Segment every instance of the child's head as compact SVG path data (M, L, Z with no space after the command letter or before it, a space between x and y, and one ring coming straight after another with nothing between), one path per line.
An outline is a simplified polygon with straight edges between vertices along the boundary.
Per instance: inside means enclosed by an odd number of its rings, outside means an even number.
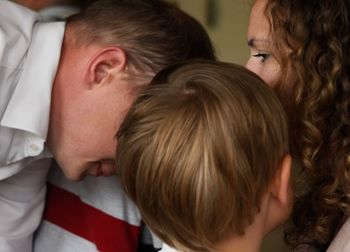
M259 77L242 67L233 64L204 61L195 61L176 65L161 71L145 89L132 107L118 133L117 166L127 193L136 203L146 224L164 241L180 250L209 251L217 247L219 243L233 236L244 234L247 227L253 224L256 216L263 211L267 219L266 232L285 221L290 211L290 191L288 185L290 162L285 161L289 151L287 121L286 116L278 99L274 93ZM264 208L271 208L271 204L277 205L272 212Z

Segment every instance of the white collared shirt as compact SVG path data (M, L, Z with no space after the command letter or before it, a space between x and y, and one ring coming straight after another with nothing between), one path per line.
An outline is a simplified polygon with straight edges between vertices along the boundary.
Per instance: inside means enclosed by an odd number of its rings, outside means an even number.
M37 13L6 0L0 0L0 252L20 252L31 251L32 234L39 224L44 206L46 176L51 160L51 155L44 146L47 134L49 118L52 85L58 65L65 26L64 22L44 23L38 22L39 17Z
M163 244L162 249L158 251L161 252L179 252L179 251L175 249L164 243Z

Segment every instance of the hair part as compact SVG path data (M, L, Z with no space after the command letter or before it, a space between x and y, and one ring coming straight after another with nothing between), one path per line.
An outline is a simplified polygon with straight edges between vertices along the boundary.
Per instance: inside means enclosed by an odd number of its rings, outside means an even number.
M254 216L258 213L261 200L283 157L289 151L288 146L287 118L279 101L272 90L257 76L241 66L225 63L201 61L196 61L176 65L161 71L143 91L127 115L118 133L117 164L119 168L122 182L127 193L139 208L144 221L162 240L180 250L213 251L216 244L231 235L242 235L246 227L253 222Z

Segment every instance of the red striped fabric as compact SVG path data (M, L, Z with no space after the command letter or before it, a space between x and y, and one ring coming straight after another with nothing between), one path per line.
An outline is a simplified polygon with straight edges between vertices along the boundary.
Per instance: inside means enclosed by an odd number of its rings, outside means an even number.
M48 221L62 228L95 244L98 250L102 252L133 252L137 250L140 230L139 226L134 226L124 221L120 220L97 209L81 201L79 197L72 193L56 186L52 184L48 184L47 198L44 218Z

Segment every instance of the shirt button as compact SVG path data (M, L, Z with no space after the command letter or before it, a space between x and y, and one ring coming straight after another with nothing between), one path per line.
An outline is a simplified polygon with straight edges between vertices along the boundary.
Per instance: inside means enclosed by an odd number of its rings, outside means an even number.
M30 147L33 151L37 152L39 149L39 147L35 144L31 144Z

